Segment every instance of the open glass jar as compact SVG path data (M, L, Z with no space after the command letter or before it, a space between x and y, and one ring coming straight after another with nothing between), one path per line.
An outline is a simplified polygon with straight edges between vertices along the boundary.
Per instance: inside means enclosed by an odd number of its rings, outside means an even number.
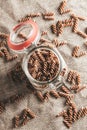
M61 72L62 72L65 67L66 69L66 64L63 58L56 47L50 43L48 43L38 44L38 43L40 39L40 33L37 25L35 21L29 20L29 21L18 24L17 26L13 28L13 30L10 35L8 42L8 45L10 49L11 50L18 53L24 53L24 56L22 62L22 68L24 72L34 88L38 90L43 90L47 88L47 87L51 88L55 88L55 89L59 87L63 83L62 80ZM28 35L25 35L26 34Z

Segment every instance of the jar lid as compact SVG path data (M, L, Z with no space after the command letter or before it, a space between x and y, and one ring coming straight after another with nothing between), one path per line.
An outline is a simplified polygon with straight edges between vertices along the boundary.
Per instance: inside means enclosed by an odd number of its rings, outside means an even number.
M12 32L9 37L8 40L8 45L10 49L17 51L24 51L22 50L26 49L30 46L32 46L30 45L34 42L38 35L39 31L38 27L36 23L37 22L35 22L30 19L31 20L29 20L25 22L20 23L13 28ZM20 30L21 31L25 25L25 27L31 26L32 28L31 32L29 32L29 35L27 39L23 41L17 42L16 43L14 39L16 38L16 34L17 36Z

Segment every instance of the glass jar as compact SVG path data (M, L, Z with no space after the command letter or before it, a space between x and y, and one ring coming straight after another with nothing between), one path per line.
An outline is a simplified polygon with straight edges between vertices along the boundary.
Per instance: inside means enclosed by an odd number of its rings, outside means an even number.
M10 49L11 50L16 53L24 53L24 56L22 62L22 68L24 72L34 88L38 90L43 90L47 88L56 89L62 85L63 83L63 79L61 75L61 71L62 72L64 68L67 68L66 64L63 58L56 47L52 44L50 43L38 44L38 43L40 39L40 33L37 25L35 21L29 20L29 21L18 24L15 28L14 26L12 33L11 33L8 41L8 45ZM24 35L24 33L26 34L28 35ZM26 29L25 31L23 30ZM22 41L21 39L22 37Z

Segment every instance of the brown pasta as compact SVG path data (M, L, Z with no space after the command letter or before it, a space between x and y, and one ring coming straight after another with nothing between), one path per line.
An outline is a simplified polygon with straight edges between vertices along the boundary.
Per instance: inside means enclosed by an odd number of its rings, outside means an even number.
M55 34L57 34L57 29L55 24L52 24L51 27L52 32Z
M36 60L34 59L39 60L39 56L38 58L37 52L36 54L35 53L30 57L34 60ZM30 58L30 63L32 61ZM40 62L41 61L39 61L39 62ZM39 63L38 62L38 64L39 64Z
M80 117L81 119L81 115L83 112L83 107L78 111L77 116L77 121Z
M18 56L16 55L12 56L11 56L7 58L7 61L11 61L16 59Z
M62 10L61 14L69 13L71 10L69 9L65 10Z
M82 107L81 110L80 108L78 112L77 109L74 108L72 104L72 107L70 104L69 109L66 110L68 111L65 110L61 112L57 115L55 116L58 117L63 116L64 120L65 121L63 121L65 125L69 128L71 127L71 126L74 122L82 117L86 116L87 114L87 107Z
M78 86L81 82L81 78L80 74L77 74L76 81L76 82Z
M70 121L64 120L63 122L67 127L68 128L72 127L70 126L72 125L68 122Z
M24 119L23 120L21 124L23 126L27 124L29 120L29 118L27 117Z
M82 108L81 117L82 117L86 116L87 112L87 109L83 107Z
M85 33L81 31L77 31L76 33L83 38L87 38L87 34L85 34Z
M46 35L47 35L47 31L42 31L41 36Z
M30 17L25 17L19 20L17 21L20 22L25 22L31 19Z
M42 16L53 16L55 14L52 12L47 12L42 14L44 15Z
M64 67L60 74L61 76L65 76L67 69L65 68Z
M58 10L61 15L67 13L68 13L72 10L68 9L64 9L67 3L65 0L61 2L59 7Z
M73 111L73 122L75 122L77 117L77 111Z
M68 19L66 19L62 21L58 21L56 27L57 25L57 35L60 36L58 35L62 34L63 30L64 27L73 26L74 22L74 20L70 18Z
M75 90L79 89L79 85L75 85L70 88L71 90Z
M72 55L74 57L78 57L78 52L80 48L79 46L75 46L73 50Z
M37 91L36 94L39 99L43 102L44 101L44 97L42 93L39 91Z
M74 111L77 111L77 108L75 103L71 101L69 105L73 108Z
M26 125L26 124L30 119L31 117L31 119L36 117L34 116L36 116L34 112L29 109L24 109L22 113L22 114L15 116L13 120L14 122L14 127L16 128L17 127Z
M67 27L69 26L72 27L73 26L73 22L71 21L72 22L68 22L62 26Z
M67 81L71 83L72 79L72 78L73 74L72 76L73 72L71 69L68 74Z
M59 43L59 46L62 46L67 44L67 42L65 41L63 41Z
M52 80L56 75L58 71L59 65L58 60L55 54L50 51L43 49L41 50L36 51L32 54L29 60L28 67L29 65L29 71L30 73L33 77L34 78L37 80L42 81ZM32 56L33 54L34 61L32 65L31 59L32 60ZM56 59L53 61L52 58Z
M5 47L1 47L0 50L3 52L6 59L7 61L10 57L10 55L8 51Z
M35 118L36 116L34 112L32 110L28 109L27 110L27 115L31 118Z
M63 32L63 25L60 25L59 29L57 31L57 36L60 36Z
M70 90L66 87L64 86L62 86L61 89L62 91L68 94L71 94Z
M68 111L69 119L69 123L72 124L73 116L73 110L72 106L70 106Z
M81 53L77 56L80 57L87 55L87 52L85 51L81 51L83 52L79 52Z
M65 6L66 6L66 1L65 0L61 2L58 9L59 13L62 14Z
M25 16L27 17L25 18L32 17L30 18L34 17L38 17L42 15L39 13L31 13Z
M60 97L58 93L54 90L51 90L50 93L50 95L56 98L59 98Z
M46 75L47 72L47 66L48 66L47 62L44 62L43 71Z
M7 47L1 47L0 49L4 55L7 61L10 61L16 59L18 56L17 55L11 56L7 49L5 48Z
M51 65L51 69L50 73L54 73L54 68L56 68L56 62L54 60L53 63ZM52 75L51 78L52 80Z
M70 15L71 19L74 19L79 18L74 14L72 14Z
M80 20L83 20L84 22L85 18L84 17L78 16L79 21Z
M77 93L81 91L86 88L86 86L82 86L84 87L81 87L74 91Z
M66 105L70 105L71 101L72 103L72 98L70 96L66 98L65 106Z
M57 115L55 116L58 117L63 116L66 112L66 110L64 110Z
M27 40L26 36L24 34L20 33L19 32L18 37L23 39L26 40Z
M59 96L67 98L69 97L73 98L73 94L69 94L62 92L58 92Z
M44 63L45 62L45 58L43 56L41 52L37 51L36 54L39 59Z
M13 120L14 120L14 126L15 128L19 127L20 123L20 118L17 114L17 116L15 116Z
M55 44L56 47L59 47L59 41L55 38L52 43Z
M54 20L54 17L52 16L44 16L43 19L46 20Z
M0 57L4 57L4 54L1 50L0 53Z
M79 20L83 20L84 22L85 18L80 16L76 16L75 14L71 14L71 18L75 18L74 19L78 18Z
M50 97L49 92L46 92L44 95L44 99L46 102L49 98Z
M22 118L25 119L27 118L27 109L24 109L23 111Z
M74 20L70 18L68 19L64 19L66 20L61 21L63 26L65 27L69 26L73 26L73 24Z
M69 119L69 117L67 111L65 111L63 115L63 118L68 121Z
M77 72L73 71L72 70L72 74L71 83L75 85L75 84L79 84L77 82Z
M2 47L6 47L7 45L7 39L0 38L3 40L0 42L0 49Z
M50 43L51 41L47 39L43 38L42 39L41 37L40 42L44 43L42 42L46 42Z
M56 26L57 28L57 36L60 36L63 32L63 25L61 21L58 21Z
M76 18L75 19L73 27L73 30L71 30L75 33L77 33L78 28L78 24L79 20L80 19Z
M82 111L81 117L83 117L87 115L87 107L86 107L84 108L83 109L83 113Z
M78 72L74 71L72 73L71 83L75 85L77 82L77 73Z
M1 33L0 31L0 38L7 39L9 35L4 33Z
M62 21L63 27L68 27L68 26L72 27L74 23L73 20L74 19L67 19L64 21Z
M71 16L71 18L75 18L74 19L73 32L74 32L83 38L87 38L87 36L84 32L80 31L78 31L78 24L79 20L86 20L84 18L79 16L75 16L73 13Z

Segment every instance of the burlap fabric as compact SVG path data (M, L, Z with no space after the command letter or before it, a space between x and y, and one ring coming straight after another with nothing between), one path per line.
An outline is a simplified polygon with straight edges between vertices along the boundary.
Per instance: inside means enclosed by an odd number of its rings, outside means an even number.
M64 99L61 99L61 98L57 100L53 98L50 98L48 102L42 103L37 100L36 96L35 96L31 93L30 93L18 104L13 104L6 107L6 111L2 114L0 116L0 130L13 130L12 125L12 118L17 114L21 112L25 107L29 107L30 108L36 113L37 117L34 119L28 122L27 125L24 126L16 129L20 130L67 130L67 128L63 125L62 118L55 118L56 114L61 111L65 108L64 103ZM55 12L55 20L53 21L46 21L41 18L43 17L35 18L35 19L38 24L41 31L43 31L47 30L48 34L47 38L51 40L56 36L52 34L50 29L50 25L57 22L57 20L62 20L70 17L69 13L62 16L58 13L57 9L61 1L62 0L53 0L55 1L46 0L0 0L0 32L9 33L14 25L16 25L17 21L18 20L24 16L29 13L38 12L42 13L43 12L47 11L51 11ZM87 84L87 56L82 57L77 59L71 57L72 50L75 45L80 45L82 50L86 50L85 46L83 44L86 40L73 33L72 34L72 29L70 27L66 27L68 28L65 28L63 34L58 38L61 42L61 40L66 40L68 43L68 45L58 48L58 49L64 58L69 68L72 69L77 70L81 75L82 80L82 84ZM10 62L6 63L3 59L0 58L0 100L4 100L4 99L8 98L14 94L19 93L24 91L28 91L29 90L22 85L24 84L16 84L12 79L12 78L7 75L8 71L9 71L13 68L16 63L17 60ZM68 0L68 8L72 9L72 13L73 12L78 15L82 16L87 17L87 0ZM75 96L75 101L77 105L78 108L82 106L87 106L87 88L80 93ZM73 126L69 129L72 130L87 130L87 117L86 117L82 119L73 124ZM80 21L79 24L79 29L83 31L86 26L87 28L87 21Z

